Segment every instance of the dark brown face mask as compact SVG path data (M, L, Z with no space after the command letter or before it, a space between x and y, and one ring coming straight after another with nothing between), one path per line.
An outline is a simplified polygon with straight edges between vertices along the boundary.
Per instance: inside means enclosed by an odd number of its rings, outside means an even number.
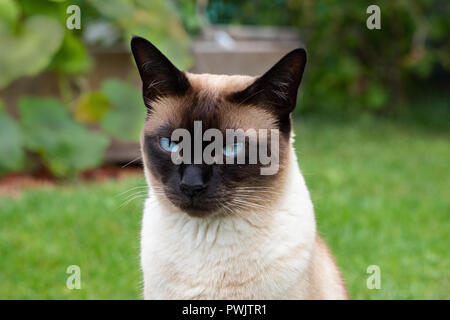
M198 75L189 74L178 70L158 49L145 39L134 36L131 42L132 51L142 80L144 101L148 110L147 120L142 133L142 148L144 163L152 177L152 182L164 190L164 194L171 203L194 216L205 216L226 205L232 208L244 204L244 191L259 188L273 189L280 187L290 145L291 123L291 114L296 105L298 88L300 84L306 62L306 53L304 49L296 49L285 56L261 77ZM215 128L222 131L225 137L225 129L279 129L279 151L280 171L272 176L260 174L262 164L208 164L204 163L188 164L174 164L168 151L161 146L161 138L170 138L173 131L178 128L185 129L194 135L194 121L201 121L203 130ZM255 198L253 203L273 201L269 193L264 197Z

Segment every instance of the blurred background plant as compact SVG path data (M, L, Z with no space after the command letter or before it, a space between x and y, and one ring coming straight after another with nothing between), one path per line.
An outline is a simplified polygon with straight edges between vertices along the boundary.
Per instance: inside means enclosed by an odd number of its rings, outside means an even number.
M52 72L58 78L59 94L51 99L38 97L19 97L17 119L9 115L5 107L0 108L0 173L36 169L36 164L27 162L27 154L31 152L40 159L39 165L46 166L55 177L73 177L83 170L97 166L102 163L109 138L125 141L138 141L140 128L145 116L145 108L141 100L139 90L125 79L104 79L100 89L87 87L83 82L94 66L95 60L92 56L93 48L111 50L124 49L133 35L137 34L152 40L179 68L188 69L193 63L189 50L190 38L173 2L161 0L146 1L142 0L70 0L0 0L0 89L6 88L20 78L36 76L44 72ZM69 30L66 26L68 5L78 5L81 10L83 27L79 30ZM198 30L199 26L195 19L188 17L195 6L194 2L181 1L182 12L186 13L186 25L190 31ZM81 88L73 89L74 81Z
M370 30L365 27L368 14L364 14L368 6L375 3L371 1L352 2L312 0L262 0L258 1L220 0L209 0L208 15L212 23L228 23L284 26L288 25L297 27L309 52L309 64L301 108L308 111L323 110L328 111L332 110L357 112L363 110L374 112L403 108L408 108L417 96L410 93L420 93L434 87L441 88L443 83L448 90L448 73L450 69L450 26L448 1L437 0L405 1L398 0L381 3L381 30Z
M50 73L57 78L58 92L51 97L18 96L15 107L6 99L0 109L0 174L12 171L28 171L45 166L57 177L76 176L79 172L102 164L111 141L137 142L145 110L139 94L136 70L117 76L108 72L94 85L89 80L100 70L108 69L96 55L100 52L128 52L129 39L135 34L148 38L159 48L181 69L190 69L194 64L191 41L214 25L241 25L295 27L309 52L309 62L296 113L326 113L336 115L362 113L407 117L413 115L421 121L431 118L442 126L448 126L448 74L450 67L449 18L449 3L443 0L397 1L384 2L381 7L381 30L368 30L365 26L369 1L349 2L301 0L266 0L252 1L226 0L72 0L0 0L0 87L2 94L23 78L37 79L39 75ZM73 4L80 6L82 27L79 31L66 29L67 7ZM39 166L29 159L39 159Z
M0 34L2 38L2 47L0 59L2 70L0 77L0 88L4 87L19 77L35 75L45 70L54 70L63 74L78 74L88 71L92 64L92 60L89 54L88 46L100 46L109 47L126 44L135 33L151 39L181 68L189 68L192 64L192 59L188 52L190 40L182 24L173 4L169 1L157 0L148 1L142 0L76 0L72 1L62 0L0 0ZM70 30L66 26L66 21L69 15L66 11L69 5L78 5L82 14L83 28Z

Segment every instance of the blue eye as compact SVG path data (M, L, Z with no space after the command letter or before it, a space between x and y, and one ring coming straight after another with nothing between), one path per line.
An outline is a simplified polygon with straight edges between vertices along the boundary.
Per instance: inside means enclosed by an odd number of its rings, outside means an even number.
M161 137L159 141L161 147L166 151L170 152L174 152L178 151L179 146L174 142L170 141L170 139L165 137Z
M225 146L223 149L223 154L226 156L234 156L238 154L242 149L243 147L243 143L233 143L235 144L230 144Z

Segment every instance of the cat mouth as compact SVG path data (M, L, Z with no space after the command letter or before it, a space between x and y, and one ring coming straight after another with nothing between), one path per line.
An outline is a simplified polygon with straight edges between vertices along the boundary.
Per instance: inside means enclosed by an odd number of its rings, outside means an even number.
M190 208L186 208L182 210L187 213L189 216L194 217L200 218L213 215L215 212L215 210L206 210L202 208L192 207L188 207Z
M216 213L218 208L216 205L200 204L194 202L194 203L189 204L185 205L181 205L180 208L190 216L195 217L203 217L210 216Z
M169 194L168 193L167 197L171 203L185 212L190 216L195 217L203 217L210 216L218 212L220 208L217 200L211 199L207 199L199 197L187 198L189 197L183 197L181 200L180 197Z

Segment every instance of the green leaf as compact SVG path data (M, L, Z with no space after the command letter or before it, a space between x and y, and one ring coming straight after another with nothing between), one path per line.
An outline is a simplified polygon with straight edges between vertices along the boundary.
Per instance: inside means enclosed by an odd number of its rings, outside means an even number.
M0 22L3 21L5 22L12 28L16 25L18 17L20 13L19 7L17 5L13 0L0 0Z
M104 82L101 89L102 93L109 99L111 106L104 116L101 121L101 126L103 130L119 140L126 141L139 141L140 132L145 119L146 109L141 97L140 92L129 84L125 82L115 79L109 79Z
M388 97L385 88L381 85L377 83L372 82L368 87L365 96L368 107L372 109L380 109L384 106L387 101Z
M21 130L19 126L14 119L10 117L2 110L0 110L0 174L10 171L16 171L22 169L24 165L25 156L23 138Z
M93 63L91 58L88 53L82 41L71 33L67 32L65 36L62 44L59 50L55 55L52 60L51 64L49 65L49 69L55 70L63 73L72 74L80 73L88 71L91 67Z
M193 62L193 58L190 54L190 39L175 8L170 1L162 0L136 0L132 1L122 0L92 0L88 2L96 8L99 13L113 21L123 33L127 44L133 35L138 35L146 38L153 42L178 68L185 70L192 66Z
M191 44L189 36L183 26L182 22L173 5L170 1L160 0L149 1L143 0L136 0L137 8L132 17L123 23L127 36L127 41L129 41L133 35L138 35L148 39L160 49L179 69L184 70L189 69L193 64L193 59L190 53L190 46Z
M87 0L93 6L104 16L110 19L116 20L124 17L125 16L130 16L133 12L135 8L132 1L126 0Z
M73 120L65 107L60 104L57 100L28 97L22 97L19 102L19 108L22 122L26 135L26 142L28 147L39 154L52 173L59 177L75 176L79 171L97 166L102 162L104 152L108 144L108 139L104 135L91 132Z
M42 1L30 0L19 0L21 9L24 16L30 16L39 15L54 18L61 23L65 23L67 17L66 8L70 5L69 1L65 0L61 1L47 0Z
M109 109L110 105L108 98L101 92L90 92L82 95L79 99L75 108L75 118L81 122L94 123L98 123L107 111Z
M43 16L32 16L25 21L21 34L17 36L13 34L4 25L0 24L0 88L4 87L17 78L21 76L31 76L35 75L44 69L50 63L51 59L60 46L62 42L64 32L60 23L55 19Z

